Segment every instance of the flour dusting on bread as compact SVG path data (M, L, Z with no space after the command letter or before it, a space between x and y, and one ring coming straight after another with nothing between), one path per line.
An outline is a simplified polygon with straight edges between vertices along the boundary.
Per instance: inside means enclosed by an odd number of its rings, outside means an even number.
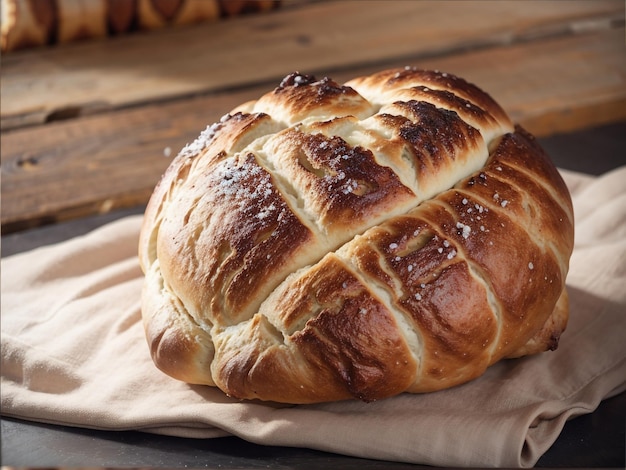
M232 110L181 150L159 182L147 207L140 239L139 258L146 277L141 309L154 363L167 374L187 382L216 386L232 397L291 403L311 403L354 398L370 402L406 392L419 393L440 390L473 380L498 360L554 349L567 322L566 274L573 245L573 215L569 194L557 170L532 136L511 121L502 108L484 91L453 74L405 67L356 78L344 84L300 73L289 74L273 91Z

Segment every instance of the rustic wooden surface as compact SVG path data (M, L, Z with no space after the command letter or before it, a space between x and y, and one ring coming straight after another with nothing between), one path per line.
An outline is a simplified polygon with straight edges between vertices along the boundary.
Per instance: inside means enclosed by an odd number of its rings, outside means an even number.
M574 1L546 1L532 8L520 1L469 1L459 0L446 2L368 1L365 8L354 2L313 3L302 7L200 27L168 30L159 34L138 35L80 45L8 55L3 62L4 75L1 88L3 126L42 122L54 115L66 115L113 108L274 80L293 68L310 71L352 68L356 65L369 64L401 59L448 54L471 48L494 46L567 33L574 29L602 27L614 20L623 19L623 2L614 0Z
M535 1L532 8L520 1L367 2L367 8L355 8L356 2L306 2L261 15L238 18L216 24L65 46L16 52L3 57L1 89L2 149L2 233L8 233L43 224L144 204L171 157L205 127L238 104L272 89L284 75L294 70L330 76L340 81L388 67L412 65L449 71L474 82L494 96L518 123L540 136L626 120L626 47L624 43L624 2L620 0Z

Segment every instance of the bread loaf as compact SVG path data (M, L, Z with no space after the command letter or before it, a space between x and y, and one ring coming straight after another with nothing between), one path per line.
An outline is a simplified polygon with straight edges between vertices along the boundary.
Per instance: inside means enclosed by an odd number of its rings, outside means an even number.
M565 281L573 243L573 214L568 190L553 164L531 135L513 124L499 105L482 90L451 74L406 67L352 80L344 84L297 73L287 76L277 88L253 102L243 104L206 129L177 155L157 186L146 210L138 254L145 277L142 307L145 329L154 363L167 374L188 383L216 386L232 397L291 403L310 403L355 398L369 402L402 393L435 391L473 380L498 360L554 349L567 322L568 310Z

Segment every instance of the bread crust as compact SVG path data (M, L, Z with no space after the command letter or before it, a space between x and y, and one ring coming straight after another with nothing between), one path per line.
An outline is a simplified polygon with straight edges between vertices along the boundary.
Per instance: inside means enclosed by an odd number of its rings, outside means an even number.
M155 364L167 374L190 383L215 385L232 397L292 403L310 403L355 398L369 402L407 392L429 392L461 384L480 376L490 365L502 359L555 349L567 322L566 274L573 245L573 212L568 190L552 162L529 133L513 125L501 107L482 90L451 74L406 67L355 79L343 85L297 73L287 76L275 90L232 111L179 153L157 186L147 207L139 243L139 259L146 276L142 307L146 335Z

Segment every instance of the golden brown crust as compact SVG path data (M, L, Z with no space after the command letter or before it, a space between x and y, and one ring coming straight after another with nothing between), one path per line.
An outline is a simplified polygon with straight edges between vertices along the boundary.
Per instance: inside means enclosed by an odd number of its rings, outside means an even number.
M408 392L433 391L463 383L482 374L488 366L501 359L554 349L567 321L567 300L564 288L573 241L573 215L568 190L546 154L522 128L514 128L503 110L487 94L461 79L445 73L404 68L352 80L345 85L292 73L272 92L231 112L181 151L159 183L148 206L140 239L140 261L147 278L142 307L146 332L155 363L168 374L188 382L215 385L233 397L295 403L307 403L354 398L370 401Z

